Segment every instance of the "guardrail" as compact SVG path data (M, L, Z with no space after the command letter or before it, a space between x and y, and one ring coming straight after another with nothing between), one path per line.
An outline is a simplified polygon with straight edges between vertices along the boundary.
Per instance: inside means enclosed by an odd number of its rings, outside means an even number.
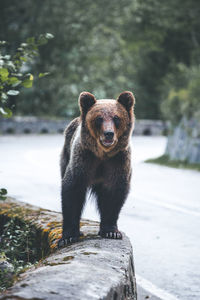
M63 133L66 126L71 120L57 120L45 119L34 117L15 117L8 119L0 119L0 133L3 134L48 134ZM134 135L142 135L151 136L149 135L157 136L161 135L166 134L167 130L167 124L160 120L136 120L135 126Z

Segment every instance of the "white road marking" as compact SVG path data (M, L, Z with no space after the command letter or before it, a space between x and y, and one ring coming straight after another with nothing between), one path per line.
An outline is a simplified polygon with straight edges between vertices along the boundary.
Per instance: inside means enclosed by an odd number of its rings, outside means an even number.
M157 297L163 300L177 300L180 299L175 296L156 286L149 281L143 278L137 274L136 275L136 280L137 284L143 288L143 289Z
M174 210L178 212L184 213L190 215L197 216L195 217L200 217L200 212L195 211L186 209L173 204L165 203L158 200L153 200L148 198L148 200L145 196L145 198L135 197L136 198L140 201L144 201L148 203L149 203L162 207L169 209Z

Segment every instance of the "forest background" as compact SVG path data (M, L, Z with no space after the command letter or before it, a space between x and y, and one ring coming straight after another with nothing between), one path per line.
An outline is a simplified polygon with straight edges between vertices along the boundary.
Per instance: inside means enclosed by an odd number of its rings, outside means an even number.
M23 65L22 72L30 71L35 79L32 88L23 90L18 96L10 96L8 100L8 107L12 109L15 115L33 115L45 117L72 117L78 114L77 98L80 92L84 90L90 91L98 98L116 98L121 91L132 90L136 97L136 117L140 119L167 119L177 124L184 114L190 117L199 116L200 106L200 18L200 5L198 0L171 0L167 1L155 0L118 0L112 1L94 0L61 0L57 1L49 0L41 1L37 0L11 1L2 0L0 14L0 40L8 41L1 51L13 55L20 44L33 37L37 37L42 33L51 33L54 37L45 45L39 48L39 55L30 62ZM38 79L38 73L49 71L49 75L44 78Z

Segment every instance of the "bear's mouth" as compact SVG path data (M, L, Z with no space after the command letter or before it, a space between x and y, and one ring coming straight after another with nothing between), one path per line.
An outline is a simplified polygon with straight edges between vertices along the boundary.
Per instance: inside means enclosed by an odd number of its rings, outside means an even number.
M100 137L100 141L103 146L105 147L109 147L113 145L115 141L113 140L115 139L108 139Z

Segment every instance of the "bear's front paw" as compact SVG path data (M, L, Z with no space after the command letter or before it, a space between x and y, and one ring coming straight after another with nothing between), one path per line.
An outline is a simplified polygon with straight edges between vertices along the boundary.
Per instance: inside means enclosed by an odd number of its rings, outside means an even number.
M75 234L76 235L71 235L64 233L62 237L58 242L58 246L57 244L58 248L59 248L69 245L73 243L75 243L79 241L79 237L83 237L84 235L81 231Z
M62 237L58 242L58 248L60 248L76 242L78 242L79 238L80 237L70 237L64 238Z
M99 233L100 236L104 238L115 239L122 239L122 233L118 230L105 230L107 231L103 230L100 230Z

